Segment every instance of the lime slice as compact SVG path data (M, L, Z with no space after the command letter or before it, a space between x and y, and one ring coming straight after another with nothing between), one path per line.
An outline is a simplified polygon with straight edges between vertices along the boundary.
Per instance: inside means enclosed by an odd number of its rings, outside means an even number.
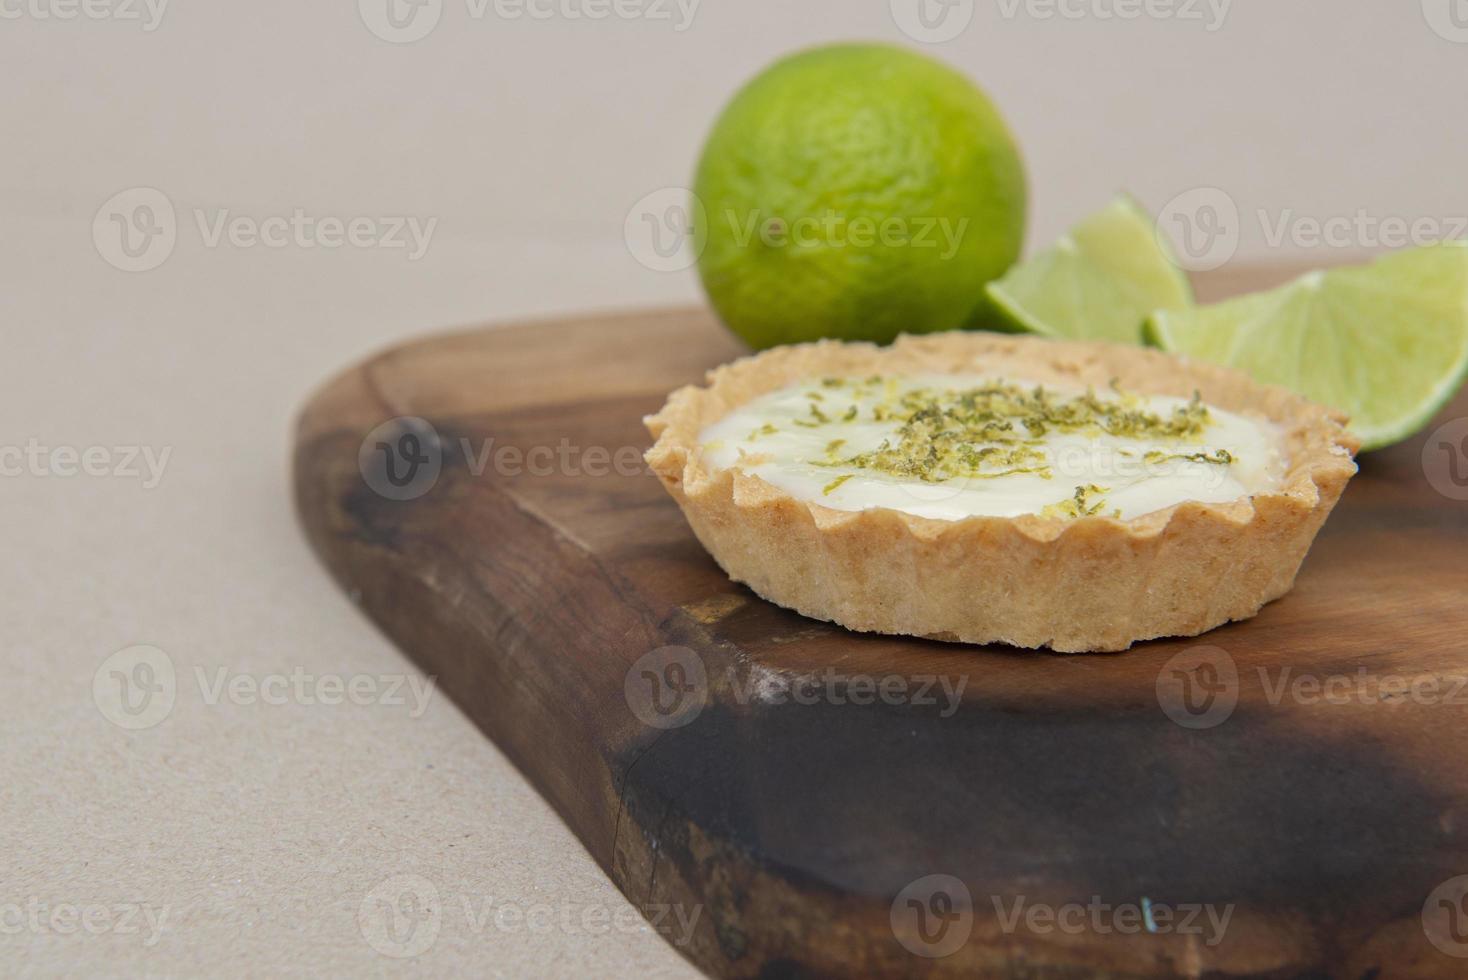
M1120 197L1100 212L1082 221L1048 250L1011 269L1004 277L988 286L988 298L1009 325L1020 330L1056 337L1141 343L1143 322L1156 309L1188 309L1192 301L1188 280L1158 238L1152 221L1131 198Z
M1468 369L1468 245L1451 243L1392 254L1370 265L1311 273L1277 290L1247 295L1212 306L1154 314L1145 328L1150 340L1165 349L1240 368L1262 382L1283 385L1315 401L1350 413L1352 429L1370 450L1403 440L1424 426L1457 391Z

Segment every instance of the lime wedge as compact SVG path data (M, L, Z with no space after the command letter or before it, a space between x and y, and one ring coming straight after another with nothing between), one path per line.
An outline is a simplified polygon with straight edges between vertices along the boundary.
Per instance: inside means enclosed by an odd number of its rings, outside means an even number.
M1105 340L1134 344L1141 342L1143 322L1156 309L1186 309L1192 302L1188 280L1158 238L1152 221L1131 198L1120 197L1100 212L1082 221L1048 250L1015 267L987 287L988 299L1010 328L1056 337Z
M1311 273L1279 289L1236 298L1213 306L1155 313L1146 326L1147 337L1161 348L1240 368L1262 382L1283 385L1317 402L1349 412L1352 428L1369 450L1404 440L1424 426L1457 391L1468 371L1468 245L1451 243L1391 254L1370 265Z

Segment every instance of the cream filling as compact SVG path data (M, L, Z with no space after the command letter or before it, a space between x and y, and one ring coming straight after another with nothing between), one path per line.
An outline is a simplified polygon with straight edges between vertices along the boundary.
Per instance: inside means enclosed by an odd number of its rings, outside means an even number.
M777 390L748 403L703 430L699 439L703 463L713 472L734 468L758 477L794 497L846 512L885 508L943 521L979 515L1002 517L1036 514L1071 518L1090 514L1131 519L1186 501L1225 503L1279 487L1286 464L1281 433L1276 425L1207 406L1205 420L1185 436L1130 431L1125 425L1088 424L1069 432L1047 424L1038 435L1020 420L997 439L964 439L965 456L1002 461L946 476L944 468L918 475L857 457L901 445L905 395L951 399L965 391L1007 384L1031 393L1040 386L1032 382L972 375L925 375L864 381L812 379ZM1090 393L1091 404L1148 413L1164 421L1189 408L1189 399L1124 394L1108 389ZM1086 396L1087 391L1047 385L1043 389L1055 404Z

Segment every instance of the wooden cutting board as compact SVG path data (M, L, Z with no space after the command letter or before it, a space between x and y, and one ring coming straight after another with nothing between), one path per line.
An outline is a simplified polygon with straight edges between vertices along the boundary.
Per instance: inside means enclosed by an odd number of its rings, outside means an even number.
M295 452L295 492L305 532L340 585L532 780L625 894L695 964L719 976L1266 977L1468 977L1468 793L1468 431L1452 430L1369 456L1308 558L1295 590L1254 619L1193 640L1148 642L1123 655L1064 656L852 634L771 606L723 577L638 456L649 442L640 420L672 390L742 351L703 310L677 310L546 322L433 337L384 352L329 383L303 412ZM1261 286L1280 274L1205 281L1204 296ZM1434 425L1468 414L1462 397Z

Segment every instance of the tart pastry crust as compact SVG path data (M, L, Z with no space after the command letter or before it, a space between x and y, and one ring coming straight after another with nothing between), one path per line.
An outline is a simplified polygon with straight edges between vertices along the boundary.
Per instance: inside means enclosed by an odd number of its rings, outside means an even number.
M1070 652L1119 651L1148 638L1196 635L1231 621L1248 618L1290 589L1310 544L1357 468L1352 458L1360 445L1345 429L1345 417L1280 388L1261 385L1232 370L1142 348L979 333L953 332L900 338L890 347L830 341L773 349L710 371L706 386L681 388L645 423L656 441L645 457L684 513L699 540L729 576L774 603L855 630ZM1063 386L1103 388L1112 382L1134 394L1190 397L1197 391L1205 404L1276 424L1287 463L1278 489L1222 504L1189 501L1131 519L973 516L949 522L884 508L842 512L787 493L737 468L711 470L701 458L699 439L705 427L753 399L798 381L829 376L911 375L932 373L977 374Z

